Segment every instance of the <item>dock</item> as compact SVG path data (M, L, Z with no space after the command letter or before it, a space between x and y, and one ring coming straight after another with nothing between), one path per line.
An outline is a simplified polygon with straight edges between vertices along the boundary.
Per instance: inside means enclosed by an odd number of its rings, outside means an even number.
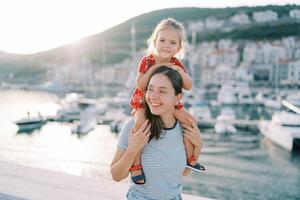
M83 200L87 199L92 200L117 200L126 199L126 195L129 186L127 181L121 182L113 182L112 180L108 180L97 178L89 178L80 176L68 175L64 173L43 169L36 168L14 164L4 162L0 162L0 200L42 200ZM209 198L193 196L187 194L183 194L183 200L209 200Z
M236 120L225 121L233 125L237 128L242 130L257 131L258 129L258 125L260 120L252 120L238 119L234 119ZM217 119L203 119L205 120L200 120L198 123L199 128L214 128L214 126L217 122Z

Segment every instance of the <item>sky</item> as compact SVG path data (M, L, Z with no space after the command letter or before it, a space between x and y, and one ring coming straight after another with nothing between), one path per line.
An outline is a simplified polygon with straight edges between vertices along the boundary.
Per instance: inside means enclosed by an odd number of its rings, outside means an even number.
M10 53L28 54L51 49L69 42L79 42L81 38L99 33L113 26L121 23L131 18L150 11L166 8L183 7L193 7L212 8L233 7L244 6L275 5L295 4L300 5L300 0L211 0L207 1L201 0L129 0L110 0L106 1L100 0L0 0L0 50Z

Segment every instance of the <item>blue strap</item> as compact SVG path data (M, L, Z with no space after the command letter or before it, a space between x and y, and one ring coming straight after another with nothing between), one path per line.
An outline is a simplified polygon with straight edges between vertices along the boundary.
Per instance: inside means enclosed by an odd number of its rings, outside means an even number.
M145 176L143 172L141 173L143 174L131 177L131 180L136 184L141 185L145 183ZM138 181L141 181L139 180L144 180L143 183L139 183Z

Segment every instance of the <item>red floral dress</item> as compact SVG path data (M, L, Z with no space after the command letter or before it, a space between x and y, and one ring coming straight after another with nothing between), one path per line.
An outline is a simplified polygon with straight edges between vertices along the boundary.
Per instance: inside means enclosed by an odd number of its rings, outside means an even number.
M130 105L132 109L137 110L141 108L143 108L143 104L144 92L140 90L140 89L136 87L131 97L130 101ZM155 58L151 53L151 55L143 57L139 65L138 72L142 73L146 73L149 68L155 64ZM186 72L186 70L183 64L176 58L174 57L173 56L169 62L180 67ZM179 109L183 108L183 104L180 102L177 106L176 104L176 108Z

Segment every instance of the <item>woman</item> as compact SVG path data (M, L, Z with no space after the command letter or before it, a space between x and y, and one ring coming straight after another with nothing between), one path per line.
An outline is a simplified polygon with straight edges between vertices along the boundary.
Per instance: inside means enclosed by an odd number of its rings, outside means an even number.
M130 171L138 170L142 169L140 176L147 177L144 184L135 184L132 180L132 184L127 195L127 199L153 199L157 200L162 199L181 199L182 187L182 175L186 173L190 169L185 169L186 163L186 158L183 140L183 136L190 140L192 144L196 147L194 151L194 157L198 158L201 147L201 141L200 132L195 123L191 121L193 127L183 125L183 129L174 116L175 106L179 103L182 96L182 79L178 72L171 68L166 66L161 66L152 72L145 96L146 102L146 120L140 129L133 133L132 128L134 124L134 120L129 120L123 128L120 135L119 142L115 155L111 164L111 172L113 180L120 181L126 178ZM143 167L135 169L130 169L139 150L142 151L141 158Z

